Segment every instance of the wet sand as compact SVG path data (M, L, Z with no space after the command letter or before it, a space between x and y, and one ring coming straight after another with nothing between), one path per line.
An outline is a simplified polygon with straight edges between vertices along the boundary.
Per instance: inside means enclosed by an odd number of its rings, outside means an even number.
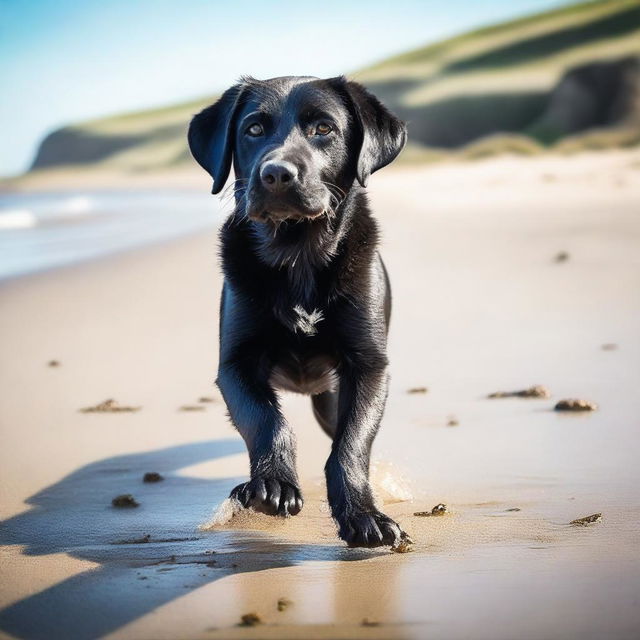
M214 231L159 246L3 283L0 287L1 558L0 635L23 638L466 638L636 638L640 630L637 596L640 582L640 471L636 460L640 436L640 334L640 153L636 151L570 158L512 159L383 172L372 179L371 197L383 230L383 254L392 278L394 305L390 339L391 390L383 425L375 446L377 491L386 511L399 520L416 542L410 554L347 549L336 539L325 501L321 473L330 444L312 418L307 397L287 395L283 405L299 437L299 466L306 503L300 516L282 521L246 513L224 525L207 526L215 509L247 472L244 445L227 422L224 406L212 385L216 367L217 307L220 287ZM552 411L556 401L573 396L599 403L598 412L566 415ZM491 392L523 389L545 384L552 398L486 398ZM110 398L138 412L80 413ZM127 510L111 507L112 497L130 492L141 505ZM568 525L571 520L600 511L603 521L584 527ZM412 515L446 502L449 513L437 518ZM257 613L263 623L253 627L237 626L246 613ZM182 406L197 406L202 395L214 398L198 411L179 411ZM143 483L145 472L160 472L163 482ZM277 610L279 597L292 601L284 611ZM427 387L427 393L406 393L414 387Z

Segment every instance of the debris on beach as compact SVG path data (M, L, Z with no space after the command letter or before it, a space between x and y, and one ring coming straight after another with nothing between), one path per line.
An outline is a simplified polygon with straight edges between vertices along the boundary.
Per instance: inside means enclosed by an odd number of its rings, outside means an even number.
M248 613L241 616L241 621L240 626L249 627L256 626L263 623L262 619L258 614L254 613Z
M182 405L178 410L182 412L189 412L204 411L205 407L201 405Z
M53 368L58 367L60 366L60 362L57 360L51 360L48 362L48 366Z
M560 251L555 255L554 260L557 263L562 263L568 261L570 257L569 253L565 251Z
M517 512L521 511L521 508L515 507L511 508L509 508L504 511L506 512Z
M428 389L429 388L421 386L423 387L413 387L408 389L407 392L409 394L424 394L428 393Z
M131 494L123 494L119 495L112 499L112 506L119 508L126 508L137 507L140 505L134 498Z
M211 403L215 402L215 399L213 397L203 396L198 399L199 404L200 403Z
M137 412L142 408L140 407L127 406L119 405L115 399L108 399L94 406L86 407L78 410L83 413L105 413L132 412Z
M617 350L618 346L617 344L613 343L606 343L601 346L602 351L603 350L608 351L612 351Z
M375 627L380 626L380 622L368 618L364 618L361 623L362 626L367 627Z
M457 418L454 416L449 416L447 420L447 426L450 427L459 426L459 422Z
M164 480L164 478L160 473L156 472L148 472L144 474L143 478L143 482L148 483L154 483L159 482Z
M585 526L599 522L602 518L602 513L596 513L591 515L576 519L571 521L570 524L572 525Z
M395 553L408 553L413 551L412 544L413 546L413 541L408 536L403 538L391 547L391 551Z
M573 399L567 399L561 400L555 405L554 409L555 411L576 412L586 412L598 410L598 404L582 399Z
M447 507L444 503L439 503L433 507L431 511L414 512L414 516L422 517L441 516L447 513Z
M277 610L281 612L284 611L293 604L293 602L285 597L282 597L278 599L277 604Z
M505 392L501 391L495 392L488 395L488 398L492 399L497 398L515 397L526 398L551 398L551 393L547 388L541 385L536 385L522 390Z

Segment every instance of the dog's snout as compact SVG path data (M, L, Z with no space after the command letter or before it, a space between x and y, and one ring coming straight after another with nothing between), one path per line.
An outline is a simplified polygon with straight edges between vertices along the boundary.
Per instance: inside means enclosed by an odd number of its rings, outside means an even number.
M289 162L283 161L275 162L271 161L264 164L261 169L260 174L261 182L266 189L271 192L281 192L287 190L296 180L298 176L298 171L295 165Z

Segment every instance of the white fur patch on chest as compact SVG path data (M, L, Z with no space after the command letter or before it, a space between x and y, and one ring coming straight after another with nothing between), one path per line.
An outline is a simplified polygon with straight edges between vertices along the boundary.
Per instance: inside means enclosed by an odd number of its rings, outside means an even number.
M297 317L294 326L295 331L299 330L306 335L315 335L317 332L317 324L323 320L323 315L321 310L315 309L310 313L305 310L302 306L296 305L293 309Z

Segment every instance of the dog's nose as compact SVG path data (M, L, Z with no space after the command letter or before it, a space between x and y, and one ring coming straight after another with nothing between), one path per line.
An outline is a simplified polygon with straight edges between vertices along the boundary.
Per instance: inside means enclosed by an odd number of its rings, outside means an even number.
M268 162L263 165L260 172L261 182L266 189L271 192L281 192L286 190L297 180L298 172L296 166L291 163L284 161Z

